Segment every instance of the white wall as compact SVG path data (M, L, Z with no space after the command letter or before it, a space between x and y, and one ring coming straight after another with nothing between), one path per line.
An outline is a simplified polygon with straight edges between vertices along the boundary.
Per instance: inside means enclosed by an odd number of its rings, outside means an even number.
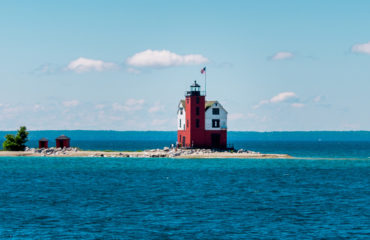
M185 113L185 109L181 102L180 102L178 107L177 118L177 126L178 130L185 130L185 124L186 118ZM180 125L180 120L181 122L181 128ZM181 112L181 108L182 110L182 115Z
M205 129L208 130L214 130L227 129L227 113L225 109L223 108L221 104L220 105L217 101L210 107L209 107L205 113ZM214 119L219 119L220 121L220 127L216 128L213 128L212 125L212 120ZM219 115L213 115L213 108L219 108Z

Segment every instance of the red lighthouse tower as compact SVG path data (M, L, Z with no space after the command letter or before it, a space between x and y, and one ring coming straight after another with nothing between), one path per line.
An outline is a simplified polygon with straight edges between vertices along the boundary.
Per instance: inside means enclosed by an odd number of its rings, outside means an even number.
M185 100L180 100L178 111L178 143L181 147L208 148L226 148L226 123L227 113L221 105L216 101L212 101L206 102L205 97L205 93L200 91L200 85L194 80L194 84L190 86L190 91L185 92Z

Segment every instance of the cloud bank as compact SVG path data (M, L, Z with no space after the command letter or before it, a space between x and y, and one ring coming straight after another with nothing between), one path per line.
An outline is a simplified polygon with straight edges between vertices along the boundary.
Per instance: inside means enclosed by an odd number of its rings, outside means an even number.
M207 58L199 54L180 55L166 50L153 50L149 49L142 52L137 53L130 57L126 61L127 65L134 67L168 67L186 65L194 65L203 64L208 62Z

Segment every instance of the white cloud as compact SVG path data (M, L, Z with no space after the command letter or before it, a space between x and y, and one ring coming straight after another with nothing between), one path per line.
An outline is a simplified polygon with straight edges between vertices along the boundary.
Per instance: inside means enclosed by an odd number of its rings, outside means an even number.
M119 103L113 103L112 106L113 110L118 111L124 111L125 109L124 105Z
M272 103L288 102L291 101L297 101L298 99L297 95L293 92L282 92L280 93L268 100L264 100L260 101L257 105L253 106L254 109L256 109L264 105Z
M199 54L179 55L175 53L171 52L167 50L153 50L149 49L142 52L137 53L127 59L126 62L129 66L138 67L167 67L185 65L192 65L203 64L209 61L207 58Z
M137 74L142 73L140 71L134 68L130 68L132 67L128 68L127 67L127 72L135 74Z
M57 72L61 69L60 68L52 64L48 63L46 64L44 64L40 66L35 69L34 69L33 73L38 74L52 74Z
M119 67L115 63L105 62L101 60L99 60L89 59L81 57L71 62L67 65L67 70L72 71L79 73L93 71L100 71L98 72L109 70L113 70L118 68Z
M159 112L164 110L164 106L159 103L161 102L155 102L153 106L149 108L148 112L150 113L154 113Z
M79 105L79 101L77 100L73 100L69 101L66 101L62 102L63 106L68 107L74 107L78 105Z
M278 52L274 54L271 58L273 60L280 60L289 59L294 57L294 54L290 52Z
M272 103L283 102L293 98L297 98L297 95L293 92L282 92L275 96L270 99L271 104Z
M113 110L118 111L136 111L141 110L145 101L142 99L132 99L133 98L126 100L126 102L124 104L114 103L112 105Z
M355 44L353 47L352 45L352 52L360 53L369 54L370 54L370 42L366 42L368 43L359 44Z
M322 101L322 96L317 96L312 100L316 103L317 103L321 101Z
M9 105L4 108L3 109L3 113L8 114L15 114L20 112L24 109L23 108L22 106L11 106Z
M39 104L35 104L33 107L34 112L38 112L46 109L45 108L45 107Z
M95 108L101 110L105 108L105 105L103 104L97 104L96 103Z
M292 103L291 106L297 108L301 108L305 106L303 103Z
M264 100L260 101L257 105L253 106L254 109L256 109L262 106L263 105L270 103L270 101L268 100Z

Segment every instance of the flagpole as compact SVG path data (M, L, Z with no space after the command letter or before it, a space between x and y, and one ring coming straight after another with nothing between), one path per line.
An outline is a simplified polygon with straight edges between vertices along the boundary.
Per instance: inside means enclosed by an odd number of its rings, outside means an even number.
M205 70L205 97L207 95L206 92L206 85L207 87L206 83L207 75L207 70Z

